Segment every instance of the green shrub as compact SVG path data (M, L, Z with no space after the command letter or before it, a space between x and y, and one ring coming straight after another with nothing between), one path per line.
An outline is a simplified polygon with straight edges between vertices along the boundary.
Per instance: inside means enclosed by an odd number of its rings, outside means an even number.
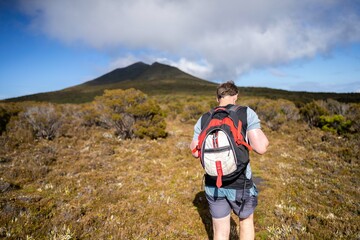
M320 104L314 101L309 103L308 103L305 105L300 109L300 113L304 120L306 122L311 126L318 126L320 120L320 116L328 115L329 113L325 107L320 106Z
M121 90L122 89L114 90L106 90L102 96L96 98L95 103L98 111L101 113L100 120L104 125L115 128L115 134L123 139L139 137L139 138L148 137L153 138L164 137L166 136L165 127L166 129L165 115L157 103L142 92L132 88L133 89Z
M331 132L341 134L348 132L349 132L351 126L351 122L350 120L346 120L344 116L340 115L335 115L331 116L320 116L319 119L319 125L318 125L322 130Z
M300 112L304 120L311 126L318 127L325 131L341 134L349 132L356 132L359 130L358 119L359 121L360 108L356 104L352 105L341 103L335 100L331 99L327 99L326 101L320 100L311 102L305 105L301 108Z

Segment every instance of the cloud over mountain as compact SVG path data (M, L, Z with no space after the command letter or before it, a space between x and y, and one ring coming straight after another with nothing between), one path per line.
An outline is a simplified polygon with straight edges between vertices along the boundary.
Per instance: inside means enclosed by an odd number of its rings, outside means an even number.
M36 0L22 0L20 6L22 11L31 16L31 25L33 29L67 44L82 44L109 52L121 48L122 56L115 61L126 62L125 56L135 60L143 60L147 58L151 62L160 58L164 61L196 75L210 79L219 79L234 78L252 69L267 66L273 66L304 58L310 58L319 53L326 53L338 45L360 41L360 13L359 1L343 0L306 0L302 1L290 0L260 0L256 1L234 0L225 1L189 0L180 1L164 0L103 1L99 0L68 0L58 1Z

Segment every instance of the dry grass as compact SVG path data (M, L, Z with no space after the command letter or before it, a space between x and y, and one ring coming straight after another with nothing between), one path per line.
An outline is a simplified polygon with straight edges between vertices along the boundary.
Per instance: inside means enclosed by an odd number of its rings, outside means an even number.
M56 138L52 141L44 140L21 144L15 147L5 147L0 150L0 185L3 190L0 196L0 238L11 239L207 239L212 237L211 220L202 188L202 177L203 171L198 161L192 158L187 147L192 137L193 122L183 123L177 118L168 118L167 125L169 135L166 139L150 140L118 140L111 131L100 128L78 128L72 135ZM303 124L291 122L276 131L263 128L270 140L271 145L267 154L259 156L252 153L251 157L253 172L260 180L259 205L255 213L256 239L360 239L359 194L359 183L360 177L358 156L345 162L341 155L344 149L350 147L359 153L359 146L353 145L345 138L340 139L315 129L310 129ZM238 221L232 216L231 239L238 239Z

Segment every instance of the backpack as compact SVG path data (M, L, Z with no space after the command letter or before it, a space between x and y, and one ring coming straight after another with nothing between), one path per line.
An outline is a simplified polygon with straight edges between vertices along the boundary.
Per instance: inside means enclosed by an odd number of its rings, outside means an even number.
M253 148L244 140L247 126L246 113L247 107L233 105L228 108L222 107L218 107L211 110L202 116L201 129L202 129L198 138L198 145L193 151L198 151L201 163L206 173L212 178L216 179L216 185L219 189L223 184L223 182L230 182L236 180L240 174L243 174L249 162L249 151Z

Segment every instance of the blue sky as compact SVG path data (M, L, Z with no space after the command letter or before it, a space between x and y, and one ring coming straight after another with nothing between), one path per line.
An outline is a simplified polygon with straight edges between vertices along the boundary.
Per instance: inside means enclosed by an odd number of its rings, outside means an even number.
M238 86L248 86L267 87L296 91L329 92L360 92L360 0L354 0L259 0L250 2L243 0L214 1L200 0L177 1L163 0L103 1L97 0L67 0L57 1L35 0L18 0L12 1L0 0L0 99L57 90L72 86L91 80L116 68L124 67L138 61L150 64L156 61L174 66L196 76L215 82L234 80Z

